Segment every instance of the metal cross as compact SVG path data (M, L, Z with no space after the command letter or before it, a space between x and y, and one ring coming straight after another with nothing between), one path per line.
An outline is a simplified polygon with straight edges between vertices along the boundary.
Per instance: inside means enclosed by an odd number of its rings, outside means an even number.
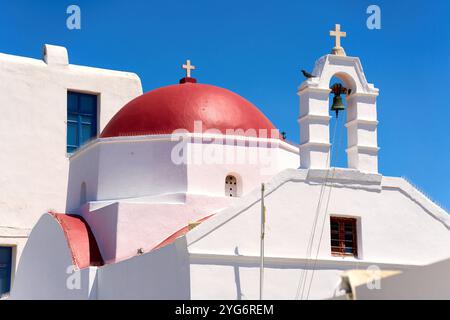
M189 59L188 59L185 64L182 65L182 68L186 70L186 77L189 78L191 77L191 70L194 70L195 68L195 66L191 65L191 63Z

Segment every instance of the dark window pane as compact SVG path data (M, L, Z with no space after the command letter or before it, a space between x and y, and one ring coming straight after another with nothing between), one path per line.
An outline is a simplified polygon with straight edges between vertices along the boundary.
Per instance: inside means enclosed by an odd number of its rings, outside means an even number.
M74 92L68 92L67 121L67 152L72 153L81 145L97 135L97 96L93 95Z
M344 251L346 253L353 253L353 247L346 247Z
M76 114L69 113L67 117L68 122L72 122L77 123L78 121L78 115Z
M76 146L77 144L78 137L77 136L77 124L75 123L68 123L67 128L67 144Z
M353 242L343 242L345 243L345 247L348 247L353 248L354 247Z
M80 119L82 124L86 124L91 125L93 121L94 120L92 116L89 116L84 115L80 116Z
M91 135L91 130L92 130L90 125L82 125L82 135L80 143L81 145L90 140L92 136Z
M353 229L353 225L349 224L351 225L347 224L345 224L345 231L352 231Z
M75 93L69 92L68 95L68 112L77 112L78 110L78 95Z
M70 153L68 154L75 152L75 150L78 148L75 146L69 146L68 144L67 149L67 153Z
M10 247L4 247L0 246L0 295L2 295L9 292L10 290L11 281L12 259L12 248Z
M97 98L95 95L80 94L80 112L84 114L89 114L93 115L96 114Z

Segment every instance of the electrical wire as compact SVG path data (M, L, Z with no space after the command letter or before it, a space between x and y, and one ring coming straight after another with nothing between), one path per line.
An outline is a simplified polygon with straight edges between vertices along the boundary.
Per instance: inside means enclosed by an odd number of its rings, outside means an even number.
M327 200L324 214L322 222L321 230L315 258L313 266L312 271L311 279L308 286L308 292L307 290L306 300L310 299L309 298L310 293L314 277L317 264L318 257L320 250L321 243L323 238L323 232L325 228L324 229L326 220L327 222L329 204L330 202L333 185L333 181L336 170L336 166L338 158L339 151L342 140L342 133L343 125L338 136L338 142L334 162L335 162L335 166L333 168L333 173L331 178L331 182L330 186ZM338 118L336 121L336 128L338 125Z
M300 292L301 290L301 299L303 299L304 290L307 278L307 269L311 255L314 242L315 234L316 229L323 197L325 188L327 183L330 170L327 170L327 173L319 194L318 203L316 209L315 216L309 239L307 248L306 261L304 267L301 272L299 283L297 287L297 291L296 293L295 300L299 299ZM331 154L334 150L334 144L332 144L330 152L328 152L326 162L326 163L329 168ZM338 125L338 121L336 121L335 127L333 131L333 143L335 140Z

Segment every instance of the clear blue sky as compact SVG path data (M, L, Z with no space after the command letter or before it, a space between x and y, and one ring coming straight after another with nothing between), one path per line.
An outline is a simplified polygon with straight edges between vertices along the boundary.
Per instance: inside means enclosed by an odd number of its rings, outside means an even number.
M347 54L360 57L368 80L381 90L378 102L380 156L379 161L380 172L386 175L406 176L446 208L450 206L450 1L367 1L361 0L267 1L224 0L166 1L103 0L87 1L44 1L0 0L0 52L40 58L42 45L46 43L62 45L68 47L70 63L137 72L141 78L145 91L177 82L183 75L180 65L189 57L197 69L194 74L200 82L214 84L235 91L255 104L282 130L286 131L289 140L298 141L299 129L296 121L299 101L295 90L303 79L299 69L311 70L316 59L330 51L333 44L327 33L336 23L340 23L347 36L343 41ZM82 15L81 30L67 30L66 25L66 7L72 3L80 6ZM375 3L381 7L382 30L369 30L366 26L366 7Z

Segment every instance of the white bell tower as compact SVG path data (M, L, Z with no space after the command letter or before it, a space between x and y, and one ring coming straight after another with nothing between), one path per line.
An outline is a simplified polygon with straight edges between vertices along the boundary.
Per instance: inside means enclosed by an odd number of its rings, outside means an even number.
M377 117L376 100L379 90L367 82L359 58L346 56L344 49L340 45L340 37L345 37L345 33L340 31L340 26L336 24L336 30L330 32L331 35L336 37L336 44L331 53L322 57L317 60L311 77L302 83L298 89L298 94L300 98L300 114L298 120L300 127L300 154L301 168L326 169L330 167L330 132L329 125L331 117L329 111L330 81L335 76L344 82L346 88L351 89L351 94L346 96L347 106L347 120L345 126L347 130L347 152L348 167L362 172L373 173L378 173Z

